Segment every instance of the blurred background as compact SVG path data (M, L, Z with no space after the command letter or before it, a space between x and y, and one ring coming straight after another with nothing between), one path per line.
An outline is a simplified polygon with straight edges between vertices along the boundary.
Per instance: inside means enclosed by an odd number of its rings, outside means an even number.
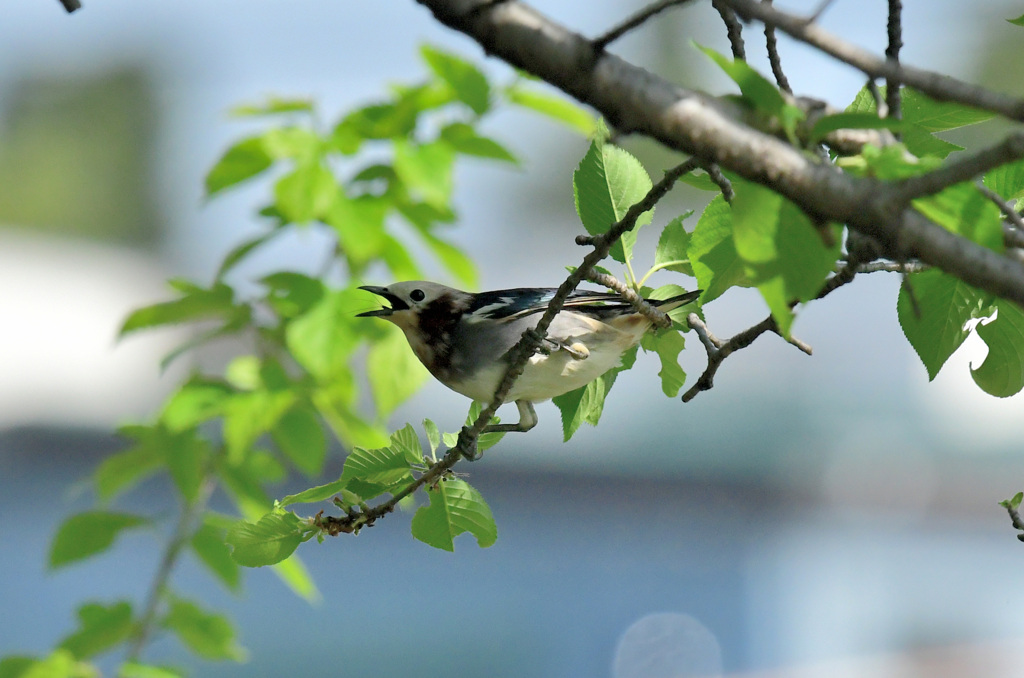
M453 556L410 539L407 515L395 515L364 535L299 549L321 591L319 605L295 598L267 569L250 572L242 596L229 596L193 562L184 564L173 586L233 615L249 653L249 664L197 664L170 639L156 641L146 658L192 666L200 676L315 675L648 676L1021 676L1024 551L997 502L1024 488L1020 398L993 400L972 384L967 366L984 358L984 345L968 341L933 383L901 334L895 311L898 277L873 273L801 313L793 332L816 349L810 358L771 336L726 360L713 389L687 404L662 396L653 356L619 378L599 429L587 428L563 445L557 408L542 404L538 429L507 441L468 471L498 518L499 542L485 551L463 536ZM168 297L167 276L210 280L221 257L255 227L253 213L269 187L259 181L204 203L202 177L226 147L254 124L228 118L229 108L273 96L314 98L328 122L344 110L372 99L390 82L414 80L423 72L416 48L428 41L478 61L499 81L512 73L467 39L444 29L413 1L283 3L93 0L69 17L54 0L0 6L0 610L0 653L44 653L74 627L74 610L83 600L141 599L157 565L152 536L127 535L112 555L52 574L45 570L48 542L63 517L90 504L87 476L104 455L121 448L113 428L147 416L197 359L214 366L224 357L211 350L159 374L158 360L185 335L153 332L116 343L115 332L129 309ZM488 130L524 160L520 171L463 161L457 176L458 242L479 262L482 288L557 284L580 259L570 177L587 143L554 123L513 110L495 116ZM907 0L904 4L904 61L1021 95L1024 33L1004 20L1020 15L1020 3ZM690 3L617 42L613 51L687 86L730 92L726 79L699 80L713 69L690 40L728 52L723 28L709 3ZM795 90L843 108L864 83L861 76L779 36L784 65ZM877 53L884 51L886 2L836 0L821 20L825 27ZM548 0L543 11L585 34L596 35L642 6L626 0ZM325 242L310 234L283 240L240 271L236 280L284 268L311 269L322 260ZM453 431L465 416L466 400L431 383L393 419L396 426L429 417ZM765 317L757 292L732 291L705 309L711 330L728 337ZM171 518L171 489L150 482L133 507ZM681 191L658 209L656 227L684 209L700 210L706 197ZM674 160L642 140L631 145L654 176ZM692 380L703 370L704 353L693 338L681 359ZM767 73L759 30L746 30L750 60ZM988 124L948 138L974 143L1003 129ZM640 236L640 266L650 262L659 228ZM781 7L808 11L818 3L792 0Z

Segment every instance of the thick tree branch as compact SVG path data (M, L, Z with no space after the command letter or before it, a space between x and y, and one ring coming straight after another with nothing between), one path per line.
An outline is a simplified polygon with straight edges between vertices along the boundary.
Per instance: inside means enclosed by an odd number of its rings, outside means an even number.
M813 23L803 18L779 11L772 7L753 0L721 0L734 9L738 15L747 19L756 19L773 25L796 39L811 45L841 61L855 67L873 78L883 78L910 86L940 101L953 101L974 107L998 113L1012 120L1024 121L1024 100L967 83L948 76L925 70L901 65L896 62L878 57L869 52L844 41Z
M771 136L746 125L745 112L738 105L676 86L611 54L595 52L589 40L557 24L521 2L510 0L496 5L485 0L417 0L432 11L439 21L476 39L486 51L541 78L602 113L617 129L648 135L670 147L706 161L715 162L745 178L774 189L818 220L845 223L876 241L887 256L897 260L918 259L938 267L972 285L1024 305L1024 265L945 230L901 202L898 190L881 181L850 176ZM1024 118L1024 102L930 73L881 64L876 76L889 75L945 100L974 97L970 104L1003 112L1015 119ZM724 0L743 15L764 17L798 39L807 26L763 4L746 0ZM1012 152L1024 158L1024 149L1013 144ZM920 88L918 81L930 83L928 88Z

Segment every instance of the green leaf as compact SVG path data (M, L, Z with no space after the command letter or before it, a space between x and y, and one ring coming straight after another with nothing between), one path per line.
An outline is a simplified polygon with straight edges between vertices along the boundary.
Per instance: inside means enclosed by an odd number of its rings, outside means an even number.
M394 171L412 196L436 208L447 208L449 203L453 186L453 172L455 153L451 146L442 140L424 144L417 144L404 140L395 140L394 145Z
M836 244L831 247L825 246L820 235L803 212L783 197L759 185L738 180L733 183L737 194L732 202L733 218L733 238L737 253L745 263L747 277L755 283L765 299L783 335L788 336L793 321L792 302L810 300L817 294L829 273L833 270L839 254L838 233L834 237Z
M360 342L361 331L359 324L369 320L356 318L354 312L371 308L367 293L352 289L330 292L305 314L289 323L286 332L286 343L294 358L320 382L331 382L341 374L349 371L348 360Z
M163 627L173 632L186 647L199 656L211 660L223 660L244 661L248 653L238 645L235 632L229 620L224 616L207 612L194 603L174 596L170 601L169 609L162 622Z
M926 368L930 380L934 379L947 359L959 347L969 334L966 325L969 320L980 317L985 299L978 291L960 280L935 269L909 275L901 287L897 305L898 319L906 337ZM908 280L920 313L920 318L915 314L908 288Z
M409 347L404 335L398 328L389 326L382 338L371 345L367 358L367 373L379 417L383 419L392 413L396 407L406 400L422 386L429 374Z
M767 79L750 66L744 59L729 59L713 49L694 43L695 46L719 66L739 87L743 97L757 109L771 115L779 115L787 104L780 91Z
M476 537L479 547L488 547L496 541L497 530L491 511L477 490L464 481L457 479L441 481L427 492L431 504L416 511L412 521L412 533L414 537L436 548L454 552L454 537L468 531Z
M1024 159L1012 163L1006 164L989 171L984 177L984 185L998 194L1005 200L1012 203L1024 196Z
M218 379L196 375L174 392L164 406L159 418L162 424L171 432L177 433L194 427L220 415L225 401L233 392L230 385Z
M86 511L70 517L59 528L51 546L49 557L49 566L54 569L88 557L103 551L110 547L122 531L128 529L148 524L145 518L133 514L102 511Z
M1018 306L1005 300L997 299L995 303L996 315L995 319L978 325L975 330L988 346L988 353L981 365L972 369L972 376L976 384L986 392L997 397L1008 397L1016 394L1024 388L1024 314Z
M239 263L247 257L253 251L269 241L282 232L279 230L274 230L243 241L226 254L224 258L221 262L215 275L215 282L222 282L224 277Z
M272 163L272 158L265 148L261 137L251 137L238 142L229 148L208 173L205 180L205 187L208 196L212 196L222 190L255 176L270 167Z
M232 591L239 591L241 584L241 577L238 564L232 559L231 551L225 542L225 530L215 525L207 519L193 535L190 543L193 550L200 560L208 569L213 574Z
M194 502L198 497L201 484L206 475L207 464L213 453L210 443L203 439L192 429L181 434L168 436L162 450L168 468L175 485L186 502Z
M260 567L280 562L292 555L299 544L309 536L310 530L309 524L290 511L276 510L263 516L255 524L247 521L239 521L227 532L226 541L233 548L231 556L234 561L246 567Z
M167 325L203 320L219 316L231 316L240 310L234 304L232 288L219 282L208 289L180 281L171 282L183 293L182 297L172 301L160 303L138 309L130 314L118 332L121 337L137 330Z
M490 108L490 86L484 74L467 61L428 45L423 45L420 49L421 55L435 75L447 83L454 91L459 100L466 104L478 115L484 114Z
M261 435L271 431L296 401L296 395L292 390L270 391L261 389L253 392L235 394L228 399L225 406L223 432L229 463L237 463L247 455L251 447Z
M747 276L744 262L737 253L733 238L733 216L731 208L721 195L717 195L706 207L691 236L687 251L699 288L704 290L700 301L705 304L718 297L732 286L749 287L751 283Z
M390 486L412 482L411 463L404 449L391 444L387 447L374 449L354 448L346 459L340 480L346 483L354 480L358 480L385 488Z
M660 377L664 394L669 397L675 397L685 382L686 374L678 362L678 356L685 347L685 338L678 331L666 330L655 333L646 333L641 340L641 349L657 353L661 363Z
M271 434L275 442L283 453L297 468L309 477L320 473L326 458L327 442L320 421L312 407L300 402L284 413L271 429Z
M560 410L563 432L563 440L567 442L575 433L584 422L593 426L597 425L603 412L604 402L618 374L619 369L613 369L582 387L555 397L551 400Z
M1024 26L1024 14L1014 19L1007 19L1006 21L1012 24L1019 26Z
M0 678L102 678L99 670L90 663L78 661L68 650L58 648L44 659L38 659L22 656L11 656L0 660Z
M298 493L288 495L279 501L279 505L283 507L293 504L300 503L315 503L327 500L340 493L348 483L348 480L339 479L333 482L313 487Z
M586 230L592 235L603 234L624 217L631 206L643 199L652 187L651 179L639 161L623 149L594 140L573 175L574 196L577 212ZM630 260L638 229L652 220L653 209L639 216L632 231L626 232L612 248L611 255L615 260L623 263Z
M129 602L123 601L108 606L98 603L85 603L77 609L78 628L60 642L59 647L69 651L78 659L89 659L114 647L128 638L134 630L132 619L132 608Z
M305 127L287 126L289 127L276 127L267 131L263 138L264 149L275 159L292 159L297 161L301 164L315 162L324 149L320 136L314 131Z
M331 171L318 162L311 162L300 165L277 181L274 188L275 204L280 215L288 222L303 224L315 220L322 220L338 194L338 187L334 176Z
M423 425L432 454L436 452L441 442L441 434L436 424L431 419L423 419Z
M98 498L102 501L106 502L152 475L164 465L165 458L158 445L154 445L150 439L151 429L139 427L141 437L138 444L125 451L114 454L104 459L94 473L93 478Z
M265 102L258 104L247 104L232 108L230 112L232 116L245 117L301 112L306 114L314 111L313 101L305 99L281 98L270 95Z
M1021 504L1024 499L1024 492L1019 492L1010 499L999 502L999 504L1005 508L1011 508L1015 510L1019 508Z
M947 188L937 194L913 201L913 206L928 218L949 230L997 252L1003 252L1004 246L1001 212L998 207L979 192L973 183L962 183Z
M819 142L832 132L842 129L888 129L892 131L900 131L904 126L904 122L898 119L888 118L879 118L876 112L845 112L823 116L815 122L810 132L810 140L815 143Z
M592 137L597 129L597 118L592 113L567 99L561 94L555 95L543 92L534 91L515 86L506 90L506 96L510 103L529 109L542 114L573 129L585 137Z
M375 139L392 139L408 137L415 128L419 111L412 98L393 102L374 104L356 110L349 114L338 124L333 133L336 140L344 140L343 145L352 153L358 145L356 138Z
M270 290L265 301L283 318L292 318L304 313L321 300L326 292L323 282L317 278L291 271L282 271L265 276L259 281Z
M658 242L655 254L655 267L682 273L691 276L695 276L688 254L691 236L685 229L683 225L684 220L691 215L693 211L688 211L687 213L679 216L669 222L663 230Z
M350 267L357 272L361 271L365 266L384 255L390 244L385 229L385 219L392 204L389 199L371 195L363 195L352 199L340 192L328 211L324 221L338 233L340 248Z
M448 125L442 129L440 137L454 149L457 153L507 162L518 165L519 161L514 155L498 142L486 137L479 135L473 127L467 124L456 122Z

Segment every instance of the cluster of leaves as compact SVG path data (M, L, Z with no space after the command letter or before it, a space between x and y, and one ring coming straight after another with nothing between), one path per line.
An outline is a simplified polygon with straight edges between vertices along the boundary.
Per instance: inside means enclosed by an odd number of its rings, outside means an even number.
M261 209L262 230L226 254L210 284L171 280L175 298L137 310L126 319L120 334L185 323L201 323L201 332L166 358L163 363L212 340L230 337L241 352L221 374L194 374L171 395L152 422L120 429L130 446L104 461L92 476L98 507L66 519L53 540L49 565L56 570L107 551L127 531L161 531L156 520L114 508L121 496L151 476L169 477L180 503L180 515L164 546L164 563L150 599L138 605L129 600L84 603L78 610L78 624L48 657L11 656L0 661L0 676L98 676L95 658L121 649L124 656L117 675L156 678L182 675L181 668L140 664L141 646L156 633L172 633L190 652L209 660L241 660L245 656L229 619L187 599L164 579L180 557L191 553L226 588L237 592L243 583L239 564L258 564L247 546L245 525L283 520L282 506L320 496L315 489L275 504L271 488L295 472L314 479L322 474L333 439L351 449L337 493L340 505L361 504L403 484L426 463L410 427L389 438L384 421L427 377L396 327L353 317L370 301L357 287L368 270L386 268L395 279L423 277L414 251L428 251L457 281L475 286L475 265L443 232L457 218L451 204L454 163L461 156L514 165L518 160L501 144L478 130L494 108L506 102L537 111L581 131L592 131L595 120L580 109L533 87L524 77L498 89L471 63L431 47L421 48L428 75L417 85L394 85L383 100L351 111L323 130L312 102L280 99L234 111L240 117L269 120L267 131L234 143L208 173L205 186L210 197L258 176L272 181L272 200ZM454 535L471 530L483 546L493 543L497 531L480 494L459 479L445 478L426 491L430 502L413 520L414 535L433 546L451 549ZM255 293L250 282L234 285L240 265L284 234L297 229L317 229L333 236L327 267L317 273L283 270L263 276ZM300 560L273 558L275 572L299 595L312 600L319 594ZM249 524L208 509L213 492L222 492ZM368 412L357 368L364 360L373 410ZM432 457L440 434L428 427Z

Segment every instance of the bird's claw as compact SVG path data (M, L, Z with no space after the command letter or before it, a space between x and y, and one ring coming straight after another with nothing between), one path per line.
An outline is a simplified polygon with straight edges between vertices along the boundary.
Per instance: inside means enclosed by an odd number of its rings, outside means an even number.
M468 461L478 461L483 455L478 449L476 438L471 442L467 442L470 437L470 427L464 426L461 430L457 444L462 452L462 457Z

